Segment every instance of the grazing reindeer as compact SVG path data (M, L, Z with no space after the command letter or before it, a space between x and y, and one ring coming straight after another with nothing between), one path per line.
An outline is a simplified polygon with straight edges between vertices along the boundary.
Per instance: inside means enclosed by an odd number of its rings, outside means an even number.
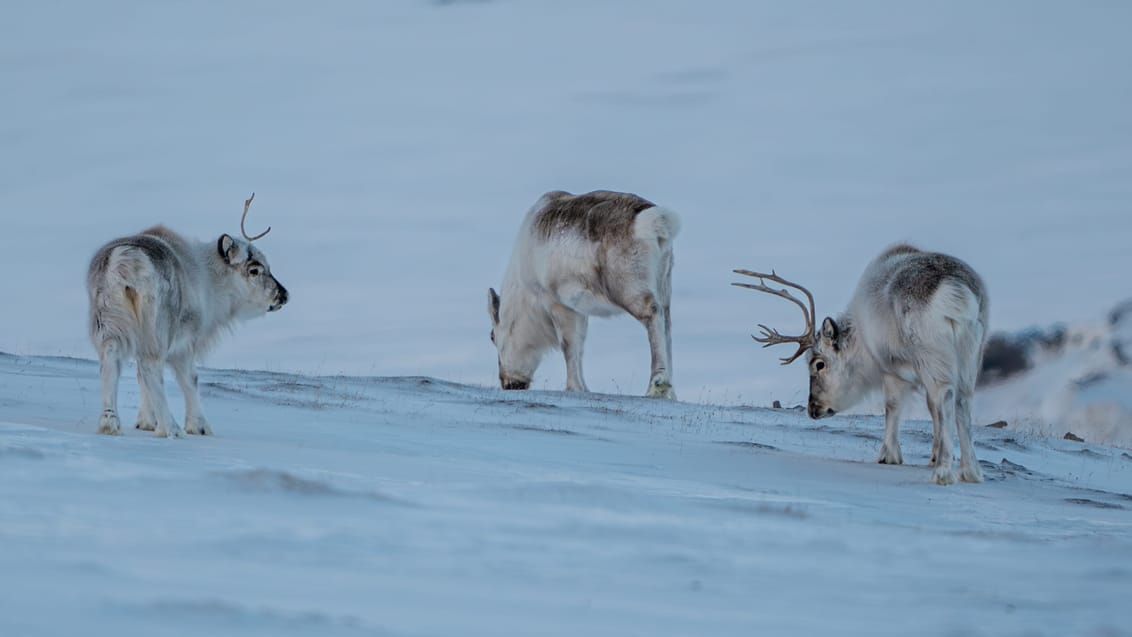
M561 348L567 367L567 391L588 391L582 372L582 357L589 316L610 316L625 311L646 326L651 352L651 371L647 396L675 399L671 377L671 298L672 242L680 229L679 215L635 195L602 190L578 195L555 190L542 196L524 217L504 279L502 297L489 288L488 309L492 323L492 339L498 350L499 379L503 389L527 389L546 349Z
M799 350L782 361L787 365L809 350L810 388L808 412L814 420L851 407L879 385L883 387L885 402L885 436L877 462L889 464L903 464L898 435L901 408L908 393L923 387L933 423L932 481L942 485L955 483L953 437L957 432L961 453L959 478L967 482L983 481L971 439L971 403L988 324L988 300L982 280L968 264L948 255L925 252L907 245L895 245L869 263L846 310L838 319L824 318L819 335L815 329L816 314L812 295L804 288L774 275L735 269L736 273L761 279L758 285L739 283L732 284L786 298L801 307L806 316L806 330L798 336L785 336L761 324L763 337L753 337L765 347L782 343L796 343ZM810 302L808 308L787 290L767 287L767 280L800 290Z
M209 436L212 432L201 409L195 361L216 341L222 331L238 322L280 309L288 300L288 292L271 273L264 254L251 243L267 234L271 228L252 238L243 227L254 194L245 203L241 226L244 241L222 234L216 242L192 242L159 225L139 234L111 241L95 253L86 278L90 299L90 334L100 357L103 406L98 433L116 435L122 432L117 410L117 392L122 360L136 358L141 397L137 428L156 431L159 436L181 437L184 433L171 415L164 392L163 371L167 363L173 370L186 402L185 432Z

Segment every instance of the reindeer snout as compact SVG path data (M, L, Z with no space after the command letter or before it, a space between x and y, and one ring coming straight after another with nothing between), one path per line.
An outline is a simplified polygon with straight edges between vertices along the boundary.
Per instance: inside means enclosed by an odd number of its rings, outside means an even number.
M808 405L808 414L810 418L815 420L835 415L836 411L830 408L826 408L814 401L810 401Z
M289 296L288 292L285 287L272 277L277 289L273 304L269 307L268 311L275 311L279 309L288 302Z

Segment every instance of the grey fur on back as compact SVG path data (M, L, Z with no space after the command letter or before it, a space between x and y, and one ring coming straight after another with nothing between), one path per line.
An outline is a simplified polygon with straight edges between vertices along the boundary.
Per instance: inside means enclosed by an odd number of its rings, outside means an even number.
M537 214L533 221L533 227L540 238L547 239L559 232L576 232L595 242L632 236L635 219L641 211L655 207L653 203L634 194L599 190L577 195L564 191L552 191L542 197L546 203Z
M966 286L985 307L987 298L984 284L980 276L967 264L961 260L946 254L925 252L907 244L900 244L890 248L880 255L879 260L886 260L897 256L901 257L899 266L887 284L894 298L906 298L922 304L928 303L943 282L950 280Z
M200 265L185 241L163 226L155 226L138 234L112 240L99 249L92 258L88 273L88 287L91 297L90 327L92 340L97 341L112 337L123 346L127 355L136 354L138 347L136 331L123 324L130 321L129 317L117 316L118 321L111 320L107 314L117 314L109 303L98 303L99 297L108 291L103 288L114 251L119 248L138 251L145 256L145 261L152 266L165 286L164 302L169 311L162 317L169 323L193 323L193 315L185 312L183 290L188 283L184 278L190 271L199 271ZM138 261L130 259L117 262L121 279L130 280L140 274Z

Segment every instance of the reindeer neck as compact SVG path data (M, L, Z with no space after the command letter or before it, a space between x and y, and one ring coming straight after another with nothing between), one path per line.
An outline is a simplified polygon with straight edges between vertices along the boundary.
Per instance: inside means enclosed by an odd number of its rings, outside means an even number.
M229 266L223 263L216 251L215 244L203 242L197 246L197 256L204 270L203 282L205 286L203 301L206 306L202 324L202 340L207 341L211 340L224 328L234 323L238 319L237 310L239 303L238 292L225 284L228 277L227 269Z
M867 349L861 336L860 329L853 315L847 312L838 318L839 338L839 344L845 367L845 372L855 388L854 393L861 395L867 394L879 383L881 371L876 361Z

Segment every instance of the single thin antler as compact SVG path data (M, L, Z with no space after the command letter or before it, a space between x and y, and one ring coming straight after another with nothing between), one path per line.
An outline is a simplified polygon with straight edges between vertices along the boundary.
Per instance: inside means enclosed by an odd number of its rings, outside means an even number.
M263 232L253 237L248 235L245 228L245 222L247 214L254 197L254 191L251 196L245 201L243 213L241 220L241 231L245 239L249 241L255 241L267 235L271 230L270 226Z
M771 274L760 273L736 268L735 273L760 279L760 284L732 283L732 285L767 293L787 299L802 309L806 323L804 333L795 336L785 335L762 324L758 324L763 333L762 337L752 335L753 339L764 347L785 343L798 343L798 350L791 356L780 359L783 365L790 364L808 350L816 342L816 310L812 294L802 286L781 278L772 270ZM786 289L775 289L766 285L765 280L791 287L802 292L808 300L808 307L798 298L793 295Z

